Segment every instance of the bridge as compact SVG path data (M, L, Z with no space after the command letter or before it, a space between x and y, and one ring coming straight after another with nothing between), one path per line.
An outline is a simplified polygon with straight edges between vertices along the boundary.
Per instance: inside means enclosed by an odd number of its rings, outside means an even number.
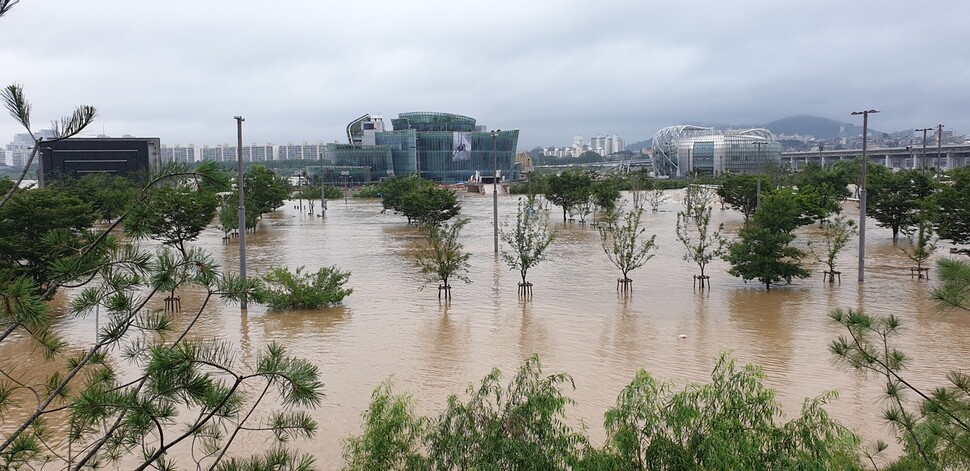
M970 165L970 144L960 144L956 145L942 145L939 153L936 146L927 147L924 156L922 146L915 146L888 148L867 148L867 157L870 162L880 164L893 169L927 169L936 168L951 169ZM841 160L848 160L855 159L862 154L861 148L848 150L826 150L820 151L782 152L781 157L782 162L789 164L796 170L810 163L818 164L824 167L829 167Z

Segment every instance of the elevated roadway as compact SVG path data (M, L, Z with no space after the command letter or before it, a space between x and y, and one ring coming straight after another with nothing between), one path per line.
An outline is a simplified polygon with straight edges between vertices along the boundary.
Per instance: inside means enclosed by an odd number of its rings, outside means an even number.
M945 169L957 168L970 165L970 144L943 145L938 154L936 146L927 146L924 159L923 146L917 146L886 148L867 148L867 157L870 162L879 164L896 169L930 169L939 167ZM790 152L782 152L781 157L782 162L790 164L794 169L798 169L809 163L815 163L827 168L842 160L854 159L861 155L861 148L849 150L837 150Z

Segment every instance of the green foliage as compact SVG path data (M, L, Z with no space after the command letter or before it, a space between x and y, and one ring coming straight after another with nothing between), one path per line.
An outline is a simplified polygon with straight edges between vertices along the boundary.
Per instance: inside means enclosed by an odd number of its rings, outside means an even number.
M500 232L500 239L510 247L510 251L502 250L502 257L512 270L519 270L523 286L527 283L526 277L528 270L546 259L546 250L555 238L555 232L548 232L548 209L543 207L533 198L519 199L515 225L510 227L506 222Z
M620 189L624 183L615 177L603 179L594 181L592 188L592 201L596 208L608 214L614 212L617 208L617 204L621 196Z
M245 190L244 198L246 213L246 228L255 230L258 222L263 215L282 206L290 193L290 186L288 181L262 165L255 165L244 174ZM235 199L238 200L238 192Z
M392 470L411 470L428 469L427 459L418 452L427 431L428 419L415 416L410 396L393 396L390 381L385 381L374 390L369 407L362 415L364 422L362 436L347 438L343 444L344 451L343 456L346 462L344 469L351 471Z
M466 399L450 396L446 410L433 419L415 416L409 396L393 396L388 383L381 384L375 391L364 417L363 433L344 442L345 470L381 469L543 469L625 470L678 469L736 470L743 469L862 470L858 454L859 438L828 416L823 407L836 395L831 392L804 402L800 415L786 422L781 422L781 409L772 390L763 385L764 373L754 366L736 367L733 360L722 354L707 384L691 384L676 393L671 383L660 382L641 370L604 417L608 437L602 449L593 447L583 432L569 427L565 407L574 403L562 391L574 385L570 376L563 373L544 375L537 356L530 357L503 388L500 371L494 370L477 386L469 386Z
M445 188L440 188L432 182L421 179L416 176L390 177L381 182L378 186L381 195L383 208L390 209L407 217L409 223L416 222L422 225L434 225L450 219L459 214L461 207L454 192Z
M262 277L263 284L256 291L256 300L278 310L301 309L313 309L324 306L339 304L344 298L352 293L352 289L343 287L349 279L350 273L341 271L335 267L322 267L314 274L304 273L302 265L293 272L286 268L278 267L271 270Z
M86 174L78 179L65 177L52 182L47 186L75 197L88 204L96 213L101 220L110 221L122 216L139 197L140 189L134 182L127 178L105 173Z
M876 219L879 226L891 228L894 241L901 230L917 224L919 210L925 204L925 200L934 193L934 185L928 174L916 170L902 171L894 173L880 166L882 170L870 173L867 178L869 182L867 189L867 215Z
M830 274L836 272L836 263L839 254L849 241L857 232L855 221L850 219L846 219L843 215L839 215L827 224L823 230L824 251L822 255L814 252L814 248L812 248L813 252L819 261L825 263ZM808 246L812 247L811 241ZM833 278L828 278L832 282Z
M821 222L831 214L841 212L841 203L851 195L848 189L849 177L845 172L833 169L826 169L817 164L812 163L803 167L795 177L795 183L798 188L798 193L804 195L811 204L811 214Z
M377 188L380 195L382 205L385 210L389 209L395 212L401 212L401 200L406 193L425 187L433 186L432 182L421 179L416 176L408 176L406 177L394 176L384 180L378 184Z
M558 175L549 176L546 180L545 196L547 200L563 209L563 221L566 221L567 212L578 209L589 202L592 195L593 179L589 172L576 168L571 168Z
M841 325L847 332L831 343L829 348L839 365L870 374L884 381L883 418L893 429L903 447L903 454L886 469L967 469L970 465L970 376L960 371L952 371L946 376L951 386L938 388L928 393L917 388L901 375L909 361L905 353L894 346L894 339L902 329L902 320L894 315L883 317L873 317L858 311L837 309L830 314L830 318ZM867 458L875 465L877 456L886 446L878 443L874 453L867 451ZM908 398L906 393L915 393L919 399Z
M77 246L84 236L83 232L92 226L95 216L89 205L75 197L53 189L19 189L8 202L0 208L0 283L23 275L32 278L40 289L46 289L48 284L52 280L49 266L63 252L58 248ZM61 235L56 239L44 238L53 231Z
M219 203L218 212L218 226L223 232L226 237L231 232L239 229L238 193L227 194L219 195L218 199Z
M804 255L802 251L790 245L795 238L792 232L803 221L799 204L795 196L788 192L776 192L764 196L762 205L742 227L738 234L739 239L729 244L727 253L724 258L731 264L730 274L741 277L745 280L758 279L769 290L772 284L783 280L789 284L793 278L806 278L811 275L802 266L800 262Z
M717 195L726 203L743 214L745 221L754 213L757 203L757 183L758 177L754 175L740 174L724 174L719 181L720 185L717 191Z
M456 195L452 190L435 186L425 186L405 193L400 199L399 210L410 222L412 221L424 226L439 224L456 216L460 213L461 207Z
M944 258L937 261L937 266L939 273L939 277L942 281L941 285L933 289L933 297L943 305L961 309L965 311L970 311L970 263L965 260L957 260Z
M598 228L603 249L612 264L622 272L624 281L629 280L628 274L632 271L641 267L654 256L657 249L655 241L656 235L651 235L648 239L644 235L647 228L641 227L642 209L635 209L628 212L614 213L609 216L605 224Z
M187 251L186 243L195 240L213 219L219 201L214 193L186 186L162 186L149 191L147 197L133 206L126 221L125 229L126 233L137 238L152 238L166 245L172 246L184 253Z
M379 185L366 185L359 188L353 195L353 197L358 198L377 198L381 197L381 194Z
M691 261L697 264L700 270L700 276L705 277L705 267L713 260L723 255L726 241L722 236L723 224L719 225L715 230L711 231L710 222L713 208L707 207L696 214L690 219L685 211L678 212L675 230L678 239L684 246L686 251L682 259Z
M949 240L956 244L966 245L970 244L970 167L964 167L952 171L950 184L942 185L939 192L933 196L933 205L938 211L934 218L936 222L936 231L941 239ZM952 248L953 253L962 253L970 256L970 248Z
M616 405L606 413L607 442L603 452L588 457L602 469L696 469L719 470L761 469L863 469L856 455L858 437L829 417L822 407L835 395L831 393L805 401L800 415L786 423L779 423L781 409L773 391L763 385L764 375L759 368L749 365L739 369L733 360L722 354L712 374L710 384L690 385L675 393L671 384L658 381L641 369L634 381L621 392Z
M444 223L427 227L426 243L418 253L416 261L428 282L439 282L446 288L450 287L450 280L454 278L467 283L471 282L466 275L470 266L468 262L471 254L463 251L463 246L458 239L461 231L468 223L469 219L460 219L451 224Z
M927 218L917 216L917 220L914 227L907 227L902 230L907 239L908 244L903 249L909 259L916 263L918 269L922 269L924 265L928 260L937 247L937 240L934 233L932 224Z

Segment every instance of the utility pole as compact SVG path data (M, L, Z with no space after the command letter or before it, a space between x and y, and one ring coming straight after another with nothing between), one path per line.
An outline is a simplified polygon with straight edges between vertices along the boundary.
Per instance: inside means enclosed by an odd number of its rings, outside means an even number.
M920 170L925 172L926 158L927 135L927 131L931 130L933 128L918 128L920 129L915 129L916 133L922 131L923 135L922 155L921 157Z
M235 116L234 118L237 122L237 148L238 170L237 186L239 195L238 208L239 242L239 250L240 278L244 285L247 279L246 268L246 218L244 200L244 176L242 142L242 124L245 119L241 116ZM243 310L247 310L247 298L244 292L241 298L240 307Z
M758 175L756 191L756 209L760 208L761 198L761 184L763 169L763 164L762 149L764 145L767 145L767 142L761 141L756 141L752 144L758 147Z
M871 113L878 113L878 110L871 109L869 110L852 112L851 115L863 115L863 142L859 192L860 209L859 226L859 245L858 268L858 280L860 283L864 282L865 239L866 227L866 189L867 167L868 162L867 155L867 136L868 132L867 128L868 116Z
M938 124L937 129L937 142L938 152L936 166L936 177L939 182L941 172L942 162L941 144L942 142L942 130L944 126L943 124Z
M499 252L498 247L498 216L497 193L497 188L499 183L498 178L497 158L496 147L496 141L498 136L501 132L501 130L493 130L491 134L493 145L493 224L494 252L497 256Z
M320 158L320 162L321 170L320 174L321 196L321 215L324 219L326 216L327 204L327 200L325 195L324 172L324 165L323 152L319 153Z

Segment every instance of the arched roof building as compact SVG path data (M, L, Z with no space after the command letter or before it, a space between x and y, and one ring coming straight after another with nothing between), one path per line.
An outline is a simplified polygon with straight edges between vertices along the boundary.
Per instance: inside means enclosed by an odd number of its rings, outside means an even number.
M655 175L659 177L684 177L691 173L706 175L718 175L724 173L743 173L754 174L763 173L767 161L781 162L781 146L767 129L759 128L743 130L733 130L719 131L713 128L690 125L678 125L662 129L655 135L653 143L653 158Z

